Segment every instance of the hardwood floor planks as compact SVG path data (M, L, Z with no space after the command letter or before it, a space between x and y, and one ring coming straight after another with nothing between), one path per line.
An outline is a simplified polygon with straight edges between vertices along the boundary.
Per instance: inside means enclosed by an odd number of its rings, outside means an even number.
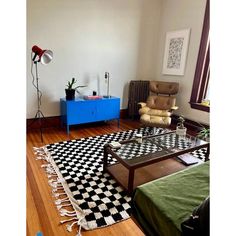
M28 218L33 220L30 221L30 226L28 220L27 222L27 235L32 235L39 230L41 230L42 229L38 227L42 224L40 224L40 220L39 218L37 209L35 203L32 191L31 190L31 189L28 178L27 179L26 183L27 191L27 209L31 209L28 213Z
M27 136L27 177L26 181L27 187L27 220L26 224L27 230L27 236L35 236L38 231L42 232L44 236L57 236L61 235L70 236L74 235L78 232L75 226L70 234L66 229L65 224L59 224L60 220L66 219L60 216L53 202L56 199L52 197L51 188L48 183L48 179L44 171L41 167L42 162L40 160L36 160L33 151L33 147L40 147L50 143L52 143L85 137L100 135L139 127L139 122L133 122L129 125L117 127L117 122L110 122L108 123L94 124L75 127L72 127L69 135L67 135L66 130L61 128L48 128L43 130L43 144L41 141L39 130L28 131ZM82 231L83 236L96 235L144 235L142 232L132 219L128 219L128 220L118 223L112 226L90 231Z
M51 188L48 183L48 179L44 171L41 166L42 162L41 160L36 160L33 151L33 147L40 147L52 143L68 140L100 135L132 129L140 127L139 121L121 119L119 129L116 121L112 122L81 125L71 127L69 136L67 135L65 127L61 128L61 127L48 128L43 130L43 144L41 141L39 130L32 130L27 132L27 176L26 180L27 188L27 220L26 224L27 230L27 236L35 236L38 231L42 232L44 236L72 236L76 235L77 231L76 226L71 233L67 232L65 225L59 224L60 220L66 219L60 216L54 204L55 199L52 195ZM124 235L131 236L144 236L144 233L140 229L132 218L118 223L111 226L90 231L86 231L82 230L82 236L99 236L103 235L120 236ZM173 160L174 161L160 164L158 168L163 176L164 175L176 171L179 169L184 168L180 164ZM145 173L149 176L147 168L140 175L145 175Z

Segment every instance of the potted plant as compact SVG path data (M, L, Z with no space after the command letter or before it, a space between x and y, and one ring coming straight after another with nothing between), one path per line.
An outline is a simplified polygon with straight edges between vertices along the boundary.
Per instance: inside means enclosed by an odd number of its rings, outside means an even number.
M183 116L179 116L177 125L176 130L176 134L180 136L185 136L187 131L187 129L184 125L185 120Z
M66 96L66 100L74 100L75 98L75 92L77 88L82 87L87 87L85 86L78 86L74 87L77 81L76 82L75 78L71 78L73 79L70 81L69 80L66 86L68 87L65 89Z
M197 137L204 140L209 142L210 138L210 128L209 127L205 127L201 125L202 126L200 131L198 133Z

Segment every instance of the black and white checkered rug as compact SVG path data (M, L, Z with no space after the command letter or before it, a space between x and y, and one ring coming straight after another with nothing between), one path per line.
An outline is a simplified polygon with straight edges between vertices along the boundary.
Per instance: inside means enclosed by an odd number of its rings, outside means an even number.
M50 178L49 183L53 188L54 196L58 199L55 201L62 216L71 217L72 221L77 218L77 224L88 230L110 225L122 220L130 218L131 212L131 207L130 203L131 199L124 190L109 174L102 172L103 168L103 146L112 141L120 141L134 138L137 133L146 135L150 132L151 128L147 127L138 129L85 138L74 140L60 142L44 146L43 149L46 154L46 158L37 158L40 159L45 159L50 163L44 165ZM193 153L193 155L203 159L206 152L204 148ZM65 209L67 200L72 205L75 211L71 212ZM158 132L162 133L170 130L158 128ZM43 156L42 152L39 149L37 154ZM108 163L115 163L115 160L110 159ZM73 224L67 226L69 232ZM68 199L62 197L65 192ZM71 221L70 219L62 221L63 222Z

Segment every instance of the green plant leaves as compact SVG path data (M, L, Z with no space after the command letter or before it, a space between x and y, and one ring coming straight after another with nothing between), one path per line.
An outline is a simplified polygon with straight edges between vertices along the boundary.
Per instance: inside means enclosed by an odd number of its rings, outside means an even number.
M73 87L73 85L77 82L74 77L73 79L72 77L71 83L69 80L67 85L68 89L76 89L78 87L74 88Z
M202 128L199 132L197 136L200 138L209 138L210 136L210 128Z
M67 85L66 85L68 89L72 89L76 90L77 88L86 87L88 86L84 85L86 86L82 85L84 86L78 85L80 86L73 87L77 81L75 78L71 78L73 79L70 81L68 81Z

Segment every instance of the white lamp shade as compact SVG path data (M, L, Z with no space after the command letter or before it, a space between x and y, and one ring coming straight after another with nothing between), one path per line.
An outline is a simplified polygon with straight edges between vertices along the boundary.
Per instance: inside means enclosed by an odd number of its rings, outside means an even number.
M40 62L45 65L49 63L50 63L51 59L52 61L53 56L53 52L50 50L45 50L40 59Z
M37 55L39 57L39 61L43 64L45 65L49 63L50 63L51 59L52 61L53 56L53 52L50 50L44 50L35 45L32 48L32 52L36 53L35 54L34 59L33 57L33 62L36 58Z

